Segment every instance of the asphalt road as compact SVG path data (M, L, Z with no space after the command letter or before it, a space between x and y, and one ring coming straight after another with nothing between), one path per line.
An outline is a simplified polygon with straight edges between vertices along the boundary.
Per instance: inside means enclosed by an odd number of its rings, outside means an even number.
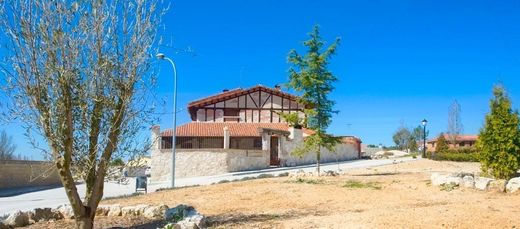
M20 195L0 198L0 216L19 210L30 210L35 208L54 207L69 203L63 187L27 193ZM232 180L239 179L250 176L257 176L260 174L268 174L277 175L281 173L302 170L308 172L316 170L315 165L306 165L306 166L274 168L259 170L240 172L229 173L213 176L185 178L176 179L176 187L199 185L207 185L218 182L222 180ZM350 169L374 167L395 163L405 162L415 160L410 157L403 158L376 160L361 160L347 161L336 163L331 163L322 165L322 171L326 171L330 170L337 171L346 171ZM105 183L104 197L112 197L132 194L135 190L135 180L132 178L128 184ZM169 182L153 183L148 185L148 191L153 192L159 188L168 187ZM81 196L84 196L86 186L80 183L77 188Z

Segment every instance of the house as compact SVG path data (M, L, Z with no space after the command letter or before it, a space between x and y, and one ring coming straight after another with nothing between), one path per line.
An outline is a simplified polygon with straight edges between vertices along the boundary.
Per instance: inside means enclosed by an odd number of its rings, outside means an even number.
M225 90L218 94L188 103L188 110L192 121L177 127L176 132L176 177L188 177L214 175L230 172L269 168L273 166L292 166L315 163L315 154L310 153L301 158L290 154L295 148L301 146L305 137L311 135L313 131L303 128L299 129L290 126L280 117L279 113L297 113L301 118L305 117L303 110L305 106L298 102L298 97L283 91L278 87L270 88L260 85L247 89ZM165 181L170 179L171 169L172 137L173 133L172 129L161 130L159 126L153 126L152 131L152 139L154 143L152 147L151 175L152 181ZM321 162L341 161L359 158L361 139L350 136L343 136L341 144L337 144L335 153L322 150Z
M448 144L451 149L467 147L471 147L475 146L476 142L478 139L478 135L458 135L457 134L456 139L452 139L449 134L444 134L444 136ZM438 138L433 138L435 139L428 140L426 145L428 153L429 152L434 152L437 145ZM453 140L455 140L455 144L452 143Z

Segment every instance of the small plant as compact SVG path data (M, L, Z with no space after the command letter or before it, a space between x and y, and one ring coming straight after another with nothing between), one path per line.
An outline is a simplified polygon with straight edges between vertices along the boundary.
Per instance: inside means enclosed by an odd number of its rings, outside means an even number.
M446 184L442 184L440 187L441 191L453 191L458 185L451 183L444 183Z
M258 179L267 178L272 178L275 176L271 174L261 174L257 176Z
M286 172L278 174L278 177L288 177L289 176L289 172Z
M139 196L145 194L140 192L134 192L136 193L122 195L110 197L106 197L102 199L104 200L118 199L125 198Z
M239 180L241 181L246 181L255 179L255 177L244 177Z
M218 183L219 184L228 183L231 181L227 180L222 180L216 183Z
M367 188L377 190L381 190L382 188L382 187L379 182L370 182L364 183L360 181L353 180L349 180L342 186L346 188L358 189L363 188Z
M308 184L324 184L325 182L324 180L318 179L320 180L312 179L299 178L292 182L295 182L293 183Z

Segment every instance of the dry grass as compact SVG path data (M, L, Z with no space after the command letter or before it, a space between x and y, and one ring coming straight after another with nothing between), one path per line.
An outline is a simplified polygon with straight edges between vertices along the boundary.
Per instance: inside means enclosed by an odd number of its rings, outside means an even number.
M306 178L299 181L286 178L273 178L220 184L159 192L130 198L107 200L102 204L111 204L118 203L124 205L149 204L166 204L172 207L182 203L191 205L208 217L210 226L216 228L376 228L507 228L520 227L520 195L512 194L479 192L475 190L455 189L449 192L428 185L431 172L477 172L479 164L471 163L440 162L424 160L407 163L384 166L371 169L358 169L349 171L347 175L336 177ZM128 226L133 223L121 217L111 218L98 219L98 227L119 226ZM73 222L67 221L46 225L66 228ZM135 221L136 225L147 223ZM43 225L38 223L35 228Z

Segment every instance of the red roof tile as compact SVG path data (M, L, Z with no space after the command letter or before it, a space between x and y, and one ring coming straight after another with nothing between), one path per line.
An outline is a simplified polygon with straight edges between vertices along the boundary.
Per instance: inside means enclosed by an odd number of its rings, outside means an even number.
M212 137L223 136L223 131L224 127L228 127L231 136L251 137L256 136L260 136L258 129L261 128L277 130L288 131L289 126L285 123L230 123L222 122L218 123L200 122L192 122L177 127L176 136L191 136ZM163 136L172 136L172 129L167 129L160 134ZM312 133L312 130L308 130L304 129L304 133L307 134Z
M456 139L457 142L468 141L477 141L479 136L477 135L458 135ZM435 142L437 141L438 137L437 138L431 139L427 141L428 143ZM449 141L450 137L450 135L448 134L444 134L445 139Z

